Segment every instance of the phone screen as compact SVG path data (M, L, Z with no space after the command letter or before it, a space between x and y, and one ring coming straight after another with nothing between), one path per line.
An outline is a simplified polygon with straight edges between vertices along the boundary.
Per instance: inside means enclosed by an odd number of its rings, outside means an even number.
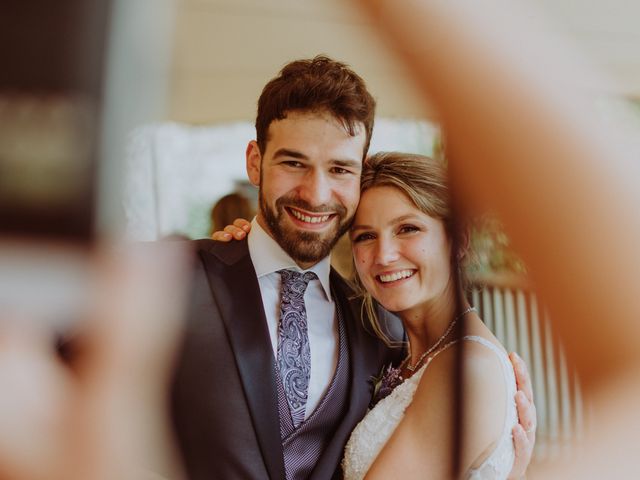
M0 236L68 242L75 244L88 244L93 240L96 197L97 143L102 97L105 48L109 17L109 0L65 0L52 2L48 0L5 0L0 7L0 162Z
M0 4L0 306L3 312L60 322L70 321L88 295L89 264L87 260L96 232L98 150L107 40L111 0L3 0Z
M44 94L4 93L0 98L0 230L3 235L54 240L83 244L91 241L93 232L95 170L94 145L96 115L90 101L65 95L50 93Z

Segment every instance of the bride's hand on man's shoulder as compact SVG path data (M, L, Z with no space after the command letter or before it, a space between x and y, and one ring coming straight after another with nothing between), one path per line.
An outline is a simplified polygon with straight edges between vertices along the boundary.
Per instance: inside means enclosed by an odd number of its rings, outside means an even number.
M211 239L223 242L228 242L232 240L240 240L244 238L251 229L251 222L243 218L239 218L234 220L232 225L228 225L221 231L212 232Z

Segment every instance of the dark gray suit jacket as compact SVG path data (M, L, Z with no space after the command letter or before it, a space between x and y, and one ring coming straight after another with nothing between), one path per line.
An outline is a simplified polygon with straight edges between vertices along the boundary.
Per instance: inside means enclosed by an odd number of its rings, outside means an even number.
M196 255L189 313L182 348L177 362L172 392L172 417L179 445L189 478L193 480L234 479L284 479L284 464L280 436L274 359L256 275L245 241L228 243L200 240L193 243ZM346 327L351 364L350 379L350 404L348 412L337 427L333 440L320 459L311 477L315 480L328 479L339 475L339 463L350 432L365 413L372 394L371 377L379 373L383 365L396 360L400 352L390 350L362 327L359 303L349 299L351 292L349 285L333 270L329 279L335 300L340 303Z

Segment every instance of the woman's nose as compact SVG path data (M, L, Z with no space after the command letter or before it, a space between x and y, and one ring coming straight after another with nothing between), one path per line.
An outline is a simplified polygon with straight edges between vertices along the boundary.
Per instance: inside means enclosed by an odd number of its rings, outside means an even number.
M380 265L387 265L392 263L397 260L399 256L397 246L395 241L391 239L380 239L378 242L376 252L376 263Z

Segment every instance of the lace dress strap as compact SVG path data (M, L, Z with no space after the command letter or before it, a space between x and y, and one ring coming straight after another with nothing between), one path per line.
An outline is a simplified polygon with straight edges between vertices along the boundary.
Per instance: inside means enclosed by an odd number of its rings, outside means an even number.
M468 335L462 337L458 339L453 340L447 343L431 355L428 362L434 359L438 355L460 341L470 341L482 344L492 350L499 357L502 364L502 357L506 356L503 351L498 348L495 344L484 338L476 335Z

